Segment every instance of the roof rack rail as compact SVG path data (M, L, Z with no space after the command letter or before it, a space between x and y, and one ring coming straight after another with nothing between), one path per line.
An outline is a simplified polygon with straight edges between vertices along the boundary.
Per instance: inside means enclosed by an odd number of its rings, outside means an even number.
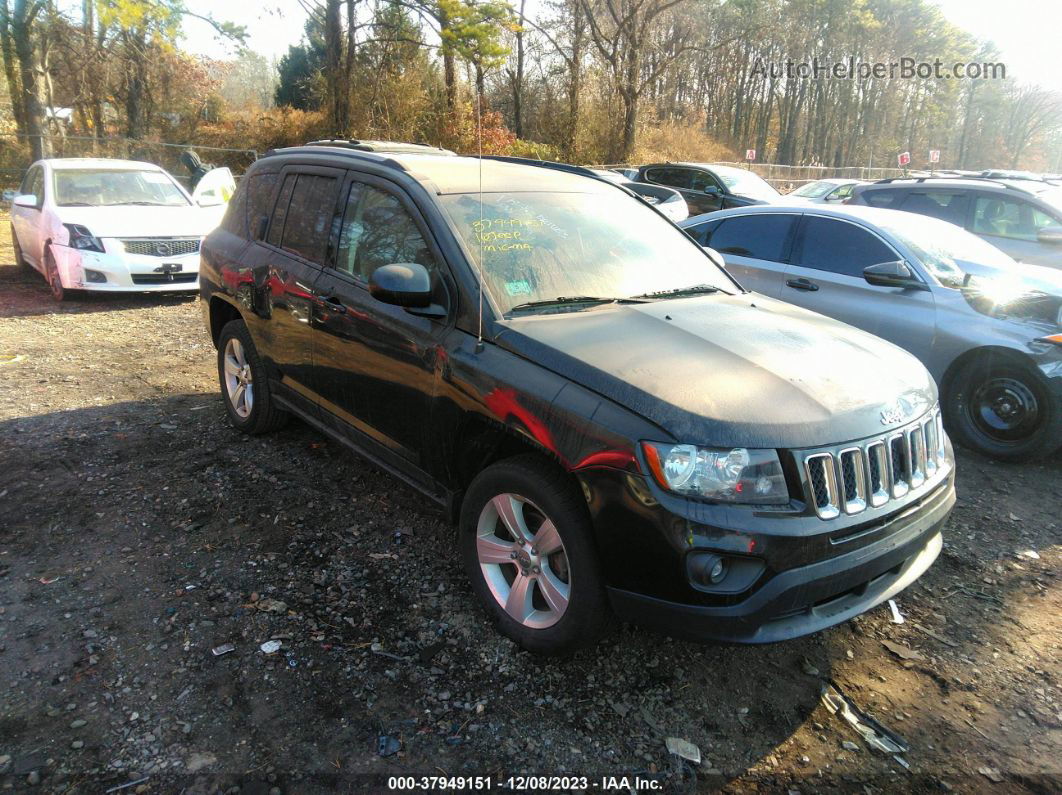
M513 156L497 155L483 155L482 159L551 169L581 175L608 182L588 168L566 163Z
M455 154L450 150L421 143L350 139L321 139L307 142L303 146L312 146L342 148L366 152L391 153L402 153L427 152L439 154Z
M942 174L938 175L924 176L891 177L878 180L873 184L882 184L906 181L911 181L920 183L924 183L928 180L964 180L981 182L985 182L1009 189L1021 192L1030 193L1026 188L1011 184L999 178L994 178L982 176L975 176L948 174Z

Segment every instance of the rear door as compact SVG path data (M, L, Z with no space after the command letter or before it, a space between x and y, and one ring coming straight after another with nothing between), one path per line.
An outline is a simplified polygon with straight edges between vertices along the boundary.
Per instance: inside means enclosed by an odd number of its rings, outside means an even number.
M932 291L873 286L863 278L863 269L871 265L904 259L893 247L873 231L852 221L805 214L798 231L791 262L786 272L785 284L779 298L856 326L892 342L923 358L931 350L935 334L935 307Z
M796 225L800 215L796 213L757 213L725 217L705 230L705 235L698 242L714 249L723 257L729 271L745 288L776 298L780 296L785 278Z
M440 344L450 321L447 317L431 318L374 299L368 292L368 280L377 267L397 263L420 263L432 274L436 304L446 306L448 299L442 272L443 259L422 216L410 200L388 181L368 175L350 174L344 186L336 253L316 286L312 320L315 381L323 417L351 437L355 444L364 445L366 437L398 460L393 463L408 472L409 465L422 469L425 440L431 436L430 422Z
M335 242L337 202L344 173L341 169L304 166L289 166L281 171L279 192L268 222L265 239L248 252L248 261L252 268L258 328L255 341L260 353L267 357L282 385L306 407L316 408L316 396L313 390L311 319L314 286ZM257 213L263 210L252 200L248 205Z

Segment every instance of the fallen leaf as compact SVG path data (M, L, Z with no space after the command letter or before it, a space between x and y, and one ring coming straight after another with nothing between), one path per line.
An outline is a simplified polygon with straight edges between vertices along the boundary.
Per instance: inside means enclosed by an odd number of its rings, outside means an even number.
M919 652L905 645L888 640L882 640L882 644L892 653L904 660L925 660L924 656Z

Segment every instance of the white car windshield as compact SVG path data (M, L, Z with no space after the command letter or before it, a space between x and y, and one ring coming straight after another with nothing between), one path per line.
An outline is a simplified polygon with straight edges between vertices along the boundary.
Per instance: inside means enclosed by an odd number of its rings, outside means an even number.
M1002 268L1014 267L1016 262L1012 258L991 244L955 225L933 218L904 213L900 218L891 218L885 222L879 222L879 226L913 250L923 263L943 285L951 287L962 287L966 274L959 263L963 261Z
M741 290L689 237L639 201L618 191L605 193L491 193L479 194L456 194L440 196L440 203L481 271L487 290L504 314L523 305L574 298L623 299L714 290L734 294Z
M735 194L771 201L778 199L781 195L768 183L757 175L748 170L729 167L712 166L712 170L718 178L722 180L728 189Z
M166 172L151 170L113 169L62 169L54 171L54 189L55 203L60 206L104 206L127 205L167 206L189 206L189 200Z
M816 181L807 184L789 194L796 197L812 198L821 198L838 186L834 183L822 181Z

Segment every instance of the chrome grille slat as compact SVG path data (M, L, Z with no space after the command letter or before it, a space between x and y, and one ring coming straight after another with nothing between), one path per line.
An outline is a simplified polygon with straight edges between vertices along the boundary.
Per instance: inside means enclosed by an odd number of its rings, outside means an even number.
M124 249L127 253L143 256L166 257L184 256L188 254L197 253L200 249L200 238L177 239L171 238L140 238L138 239L120 239Z
M831 519L843 513L850 515L858 514L869 508L878 508L936 483L950 468L946 450L946 440L939 408L934 408L928 415L899 429L840 448L810 450L799 453L809 492L807 497L816 514L823 519Z

